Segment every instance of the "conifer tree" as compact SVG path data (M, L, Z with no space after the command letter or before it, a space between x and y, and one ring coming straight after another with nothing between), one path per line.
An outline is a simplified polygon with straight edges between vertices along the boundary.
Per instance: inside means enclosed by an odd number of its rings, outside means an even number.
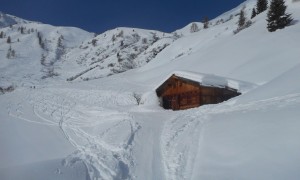
M265 11L266 9L267 11L268 5L268 0L257 0L256 9L257 14L259 14Z
M209 22L208 17L205 17L203 21L203 28L206 29L209 27Z
M269 12L268 10L267 21L268 23L267 28L269 32L273 32L277 30L278 29L282 29L289 25L293 20L293 19L291 16L291 14L287 14L286 11L287 6L285 5L285 1L283 0L272 0L271 2Z
M44 49L45 49L45 45L42 39L42 34L39 32L37 32L38 41L41 48Z
M257 14L255 8L253 8L251 18L252 20Z
M251 26L252 25L252 21L251 20L247 20L245 13L245 8L246 7L242 8L239 14L239 19L237 23L238 24L238 28L232 32L235 34L239 33L240 31Z
M7 42L8 43L10 44L11 42L11 37L9 36L8 35Z
M57 44L58 47L63 47L62 40L65 38L61 35L58 39Z
M24 27L21 27L20 30L21 34L24 34Z
M61 59L61 58L65 51L65 48L62 41L64 38L62 35L58 38L57 45L56 54L56 58L57 60Z
M0 38L4 38L4 32L2 30L0 33Z
M240 14L238 24L239 28L241 28L245 25L246 19L244 10L242 9L240 12Z

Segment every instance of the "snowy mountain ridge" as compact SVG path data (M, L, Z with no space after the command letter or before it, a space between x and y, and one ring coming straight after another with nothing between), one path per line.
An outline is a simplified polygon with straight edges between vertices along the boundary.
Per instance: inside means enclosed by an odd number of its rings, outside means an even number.
M235 34L240 10L244 8L248 21L256 0L248 0L232 10L210 21L209 28L203 30L202 23L196 23L199 29L195 31L193 23L171 34L156 31L131 28L117 28L96 36L79 28L61 27L34 23L18 24L0 29L7 36L0 40L0 84L16 84L15 90L0 96L0 180L49 179L80 180L103 179L107 180L126 179L130 180L147 179L178 180L203 179L218 180L222 179L265 180L299 179L300 145L299 141L300 115L300 56L299 49L300 35L300 4L291 0L286 1L288 13L292 13L294 20L293 24L283 29L271 33L267 31L266 11L251 19L252 25ZM209 77L207 81L225 85L229 83L240 91L241 95L220 104L208 105L182 111L171 111L163 109L155 92L156 88L168 77L175 73L193 78ZM9 47L15 50L15 56L7 57ZM8 35L13 43L6 43Z
M5 70L7 75L2 74L2 84L5 82L10 82L18 86L20 80L26 77L30 77L33 82L41 82L41 79L45 79L52 78L71 81L79 79L84 80L96 79L119 73L142 66L150 61L165 48L178 38L170 34L154 31L131 28L117 28L103 33L97 36L79 29L70 27L56 27L49 25L38 23L18 20L11 22L9 18L3 18L3 24L11 26L0 29L3 34L1 46L0 57L4 59L4 63L0 65ZM32 64L36 68L18 67L24 71L13 75L9 72L15 73L15 66L12 64L20 65L20 62L24 62L24 57L31 58L28 64ZM12 39L12 43L5 43L8 37ZM2 17L11 17L11 16L3 14ZM32 48L25 48L29 43ZM77 70L72 72L68 69Z
M28 21L17 17L11 15L5 14L4 13L0 11L0 28L2 28L10 26L17 24L24 23L29 23L32 21Z
M75 59L80 68L86 68L78 75L68 78L69 81L73 81L79 77L84 80L95 79L119 73L142 66L154 59L161 51L172 43L176 38L169 34L156 31L151 31L132 28L117 28L103 33L90 40L83 42L79 47L74 49L68 53L66 58L68 62L73 62Z

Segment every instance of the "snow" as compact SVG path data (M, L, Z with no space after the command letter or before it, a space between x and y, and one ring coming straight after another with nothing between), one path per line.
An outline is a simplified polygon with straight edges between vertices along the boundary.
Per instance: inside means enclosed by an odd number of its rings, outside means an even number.
M168 79L173 75L183 78L195 81L204 86L219 87L224 88L228 87L236 90L240 92L245 92L257 86L254 84L228 78L224 77L217 76L212 74L206 74L193 72L187 71L176 71L174 72L173 72L164 79L164 81L162 81L156 89Z
M300 67L299 40L300 19L299 2L287 1L288 11L292 13L296 23L284 29L269 33L266 28L266 12L254 17L252 26L234 35L233 31L237 28L237 14L245 4L248 18L255 4L255 0L248 0L238 7L214 19L210 28L193 33L189 32L189 25L181 30L183 36L178 39L172 35L150 30L127 28L118 28L97 36L76 28L66 27L58 27L32 22L25 23L19 22L11 27L0 28L15 41L11 45L18 53L14 59L6 59L6 51L9 47L5 39L0 39L0 87L14 86L16 90L0 95L0 179L64 179L68 180L95 179L225 179L299 179L300 157L299 129L300 89L299 77ZM163 110L160 104L154 90L172 74L209 84L234 87L243 94L220 104L208 105L182 111ZM133 45L123 50L126 57L137 49L142 51L135 59L135 69L126 69L126 72L110 74L112 67L99 68L101 64L117 63L116 55L122 51L118 45L123 40ZM16 29L21 26L36 29L46 38L46 50L40 47L36 33L22 34ZM63 34L64 53L60 59L55 59L58 39ZM92 60L96 52L110 45L101 55L109 55L102 63ZM65 80L92 67L91 63L98 66L93 70L78 76L77 80L69 81ZM113 43L111 37L122 30L124 34ZM52 69L60 75L42 79ZM148 50L141 48L143 38L147 39ZM45 66L40 63L42 53L47 56ZM154 31L159 39L152 44ZM135 32L141 37L137 42L133 35ZM91 45L93 39L97 39L97 47ZM224 19L224 23L215 24L219 19ZM169 44L160 51L152 51ZM147 57L152 57L150 61L146 62ZM79 48L88 45L87 49ZM81 81L85 78L90 81ZM227 20L232 15L232 20Z
M0 11L0 28L2 28L14 25L18 23L30 23L30 21L25 20L11 15L5 14L4 13Z

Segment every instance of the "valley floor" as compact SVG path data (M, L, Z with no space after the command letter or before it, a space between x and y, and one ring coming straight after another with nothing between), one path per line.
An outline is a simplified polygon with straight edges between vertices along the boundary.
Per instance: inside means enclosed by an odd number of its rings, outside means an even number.
M300 122L294 117L299 117L300 99L300 94L293 94L239 104L235 99L221 104L204 106L189 110L176 112L163 110L156 104L147 105L142 99L139 105L133 93L129 91L110 91L97 88L89 89L66 87L46 87L28 88L24 87L18 89L12 93L1 96L0 139L0 161L0 175L1 179L70 179L194 179L219 179L223 177L230 179L280 179L284 177L299 177L300 143L296 142L299 132Z

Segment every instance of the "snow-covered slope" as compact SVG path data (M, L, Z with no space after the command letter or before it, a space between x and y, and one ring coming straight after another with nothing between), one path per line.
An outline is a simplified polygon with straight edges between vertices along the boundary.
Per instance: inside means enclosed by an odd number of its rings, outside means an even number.
M1 51L1 84L4 79L26 84L34 83L30 86L19 86L13 91L0 96L0 148L0 168L0 179L164 179L168 180L197 179L279 179L299 179L300 143L298 139L300 135L300 80L300 55L299 50L300 35L300 2L286 1L288 7L287 11L293 14L295 24L270 34L266 28L266 11L253 18L253 25L235 34L239 11L244 7L248 18L256 1L248 0L236 8L214 19L208 29L201 29L197 32L189 33L189 26L177 31L184 35L176 40L168 34L156 32L160 39L152 45L154 31L134 29L141 38L136 42L131 28L119 28L97 36L79 30L73 37L69 35L74 29L65 29L66 33L50 36L51 32L55 34L57 29L46 31L47 42L55 36L43 67L36 60L31 61L25 57L38 57L45 51L41 49L36 33L34 47L39 48L40 55L30 48L18 47L20 54L27 54L14 59L6 59ZM162 109L159 105L155 90L170 74L178 72L191 76L188 72L203 73L208 77L219 77L220 82L242 82L237 87L243 94L224 103L175 112ZM114 68L121 68L123 63L118 63L117 53L129 63L129 58L125 54L134 52L137 48L136 62L141 63L141 67L107 77L88 81L77 81L83 79L104 76ZM55 61L57 42L61 34L65 37L63 41L68 48L61 60ZM34 35L23 35L6 27L1 29L22 42ZM60 76L53 78L40 79L45 73L40 70L51 66ZM144 60L151 56L151 47L157 47L164 44L169 44L146 64ZM116 63L113 67L90 71L82 74L94 64L100 66L109 63ZM103 55L108 56L108 62L100 62L96 53L104 47ZM134 43L120 51L121 41ZM113 35L117 36L123 30L123 36L116 37L114 44L111 40ZM6 43L0 43L1 50L9 47ZM65 79L79 75L71 82ZM143 44L142 38L147 38L147 44ZM12 48L18 46L17 42L12 44ZM94 47L92 39L97 39ZM31 70L33 75L26 76ZM74 37L82 32L82 36ZM148 45L148 50L142 47Z
M65 64L68 66L74 66L74 69L78 69L75 75L70 74L69 81L72 81L76 79L81 79L86 80L95 79L119 73L142 66L154 59L158 53L159 53L173 42L176 38L170 34L154 31L130 28L119 28L102 33L93 39L90 39L82 43L79 47L74 49L68 53L66 58L69 63ZM75 60L77 64L73 64Z
M25 20L14 16L3 13L0 10L0 28L2 28L14 25L20 23L30 23L30 21Z
M4 33L4 37L0 39L0 57L1 61L0 66L0 80L1 78L0 87L4 84L10 84L16 86L21 86L25 84L35 84L43 82L43 79L50 77L55 77L59 75L58 70L60 68L57 64L62 62L64 54L88 38L93 37L93 34L77 28L69 27L56 27L49 25L33 22L19 22L9 27L1 28L0 31ZM12 43L7 43L9 37L11 42Z
M105 32L95 37L94 33L89 33L80 29L71 27L56 27L40 23L27 21L5 14L1 14L1 22L4 28L1 28L2 35L0 49L0 57L4 61L0 64L2 81L0 86L4 86L4 84L14 84L14 86L22 86L22 82L27 78L26 82L31 81L31 85L44 81L43 79L59 81L89 80L100 78L123 72L135 68L140 67L151 61L158 54L178 38L173 35L156 31L128 28L119 28ZM7 43L9 37L12 43ZM24 67L23 63L27 64Z

